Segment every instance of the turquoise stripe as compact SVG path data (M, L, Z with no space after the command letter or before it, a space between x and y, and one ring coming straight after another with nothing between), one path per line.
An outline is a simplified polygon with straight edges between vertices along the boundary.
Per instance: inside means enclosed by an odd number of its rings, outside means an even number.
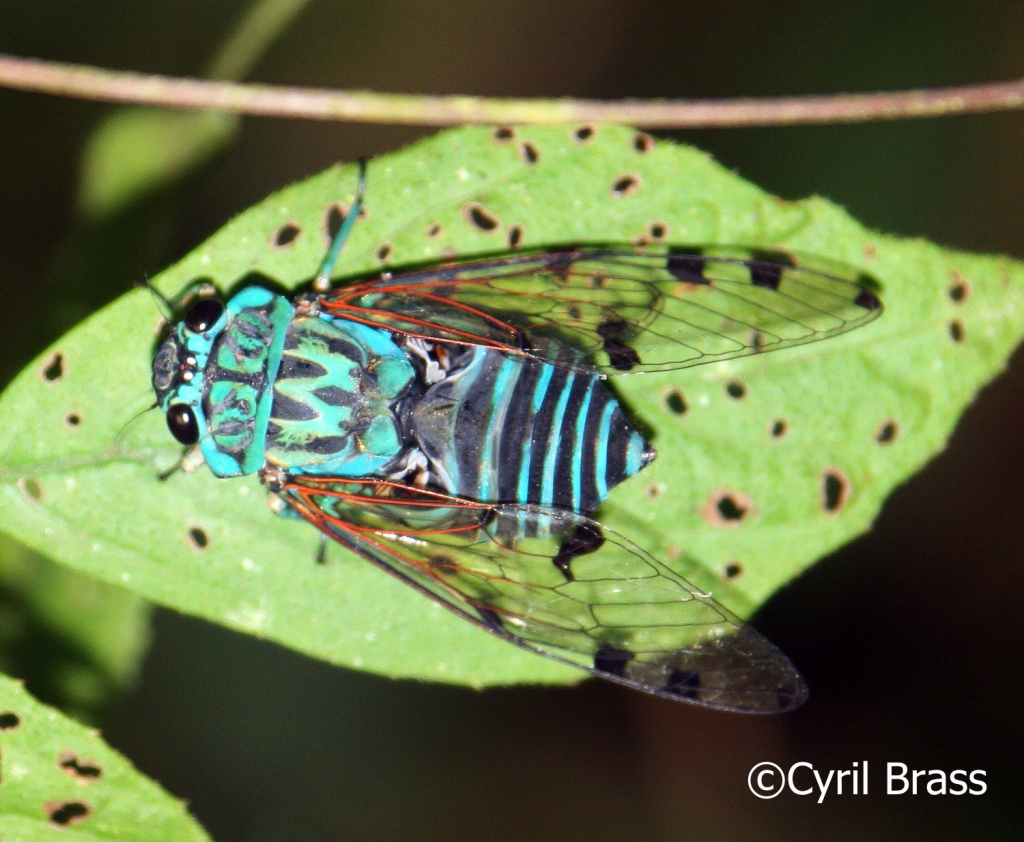
M540 504L550 506L553 500L554 470L561 434L564 417L571 389L577 375L574 371L567 379L562 392L559 397L552 419L552 434L545 450L544 470Z
M497 476L497 466L494 460L495 445L501 434L508 403L513 393L515 381L522 369L518 359L508 357L504 361L492 388L496 399L492 404L493 410L483 431L483 447L481 453L480 485L477 499L486 501L495 499L496 489L491 481Z
M585 426L594 388L595 381L591 380L576 419L576 430L575 445L573 457L573 504L572 508L578 511L581 498L581 488L583 465L584 441Z
M522 456L519 480L517 490L517 499L521 502L525 502L528 497L529 476L533 451L533 424L548 390L554 370L553 366L545 365L535 386L531 407L531 416L529 420L529 430L523 432Z
M606 497L608 492L607 481L607 466L608 444L610 436L611 419L617 407L617 402L611 399L605 407L599 427L599 437L596 447L597 462L596 467L596 482L598 497L603 501Z

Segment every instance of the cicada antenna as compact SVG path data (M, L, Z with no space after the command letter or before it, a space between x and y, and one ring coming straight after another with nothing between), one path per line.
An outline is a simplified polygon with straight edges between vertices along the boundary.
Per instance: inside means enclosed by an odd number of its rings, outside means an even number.
M313 283L313 289L318 290L324 290L329 289L331 275L339 255L357 219L362 208L367 179L367 160L363 158L358 158L358 181L355 199L333 239L329 249Z
M141 287L147 289L153 297L157 307L165 321L170 322L174 319L174 308L171 302L149 282L149 278L144 278L135 282L134 285L137 288Z

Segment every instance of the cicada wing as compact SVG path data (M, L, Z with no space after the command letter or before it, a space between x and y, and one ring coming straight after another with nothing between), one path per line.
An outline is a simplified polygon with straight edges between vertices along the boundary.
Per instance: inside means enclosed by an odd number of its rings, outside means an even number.
M881 311L881 303L853 271L826 271L800 266L791 255L744 252L671 252L660 254L595 249L515 255L489 260L457 262L341 288L318 299L317 306L334 315L441 342L484 345L575 368L606 374L676 369L809 343L849 331L874 319Z
M590 518L569 511L528 505L483 504L386 482L293 477L277 491L287 503L326 534L472 622L513 643L646 692L720 709L751 712L778 712L797 707L806 697L806 684L788 658L767 639L635 544Z

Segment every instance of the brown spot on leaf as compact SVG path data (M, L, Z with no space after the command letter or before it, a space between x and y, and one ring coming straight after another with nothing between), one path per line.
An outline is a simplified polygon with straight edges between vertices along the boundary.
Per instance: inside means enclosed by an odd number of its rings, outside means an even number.
M17 486L28 499L32 502L38 502L42 499L43 493L41 485L35 477L29 476L24 476L18 480Z
M44 360L40 373L41 379L47 383L52 383L62 378L64 374L64 356L59 352L55 352Z
M634 193L639 189L641 182L639 176L631 174L626 174L617 178L613 183L611 189L611 195L616 198L621 198Z
M58 827L65 827L80 824L90 815L91 809L85 801L71 801L49 802L45 804L45 811L51 823Z
M62 771L74 778L84 783L89 783L99 778L102 774L102 768L96 763L81 760L76 754L70 751L64 751L58 756L57 765Z
M728 489L719 489L712 493L703 507L701 513L705 520L712 526L725 527L736 527L746 519L756 513L752 499L749 495Z
M271 236L271 247L277 249L284 249L293 245L296 241L301 233L301 228L295 221L288 221L281 225Z
M844 509L848 501L850 493L850 483L848 477L839 468L831 467L823 471L821 483L821 493L822 507L827 514L833 515L837 514Z
M470 225L479 230L486 233L490 233L498 229L500 225L500 220L483 206L481 204L473 202L466 205L463 209L463 214L464 218Z

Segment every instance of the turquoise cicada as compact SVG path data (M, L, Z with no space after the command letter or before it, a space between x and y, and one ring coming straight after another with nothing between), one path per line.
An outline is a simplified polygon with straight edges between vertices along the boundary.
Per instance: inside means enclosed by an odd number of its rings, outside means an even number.
M220 478L256 473L286 511L304 517L326 535L469 620L506 640L640 690L721 709L767 713L792 709L807 696L802 676L772 643L645 551L590 517L613 487L644 468L656 455L605 383L605 375L682 368L824 339L866 323L882 311L878 297L852 279L803 268L784 255L711 253L688 249L654 254L628 250L578 248L444 264L287 299L255 285L243 289L225 303L212 298L198 300L162 343L153 364L153 385L173 435L184 445L197 445L209 468ZM327 279L356 212L349 213L318 279Z

